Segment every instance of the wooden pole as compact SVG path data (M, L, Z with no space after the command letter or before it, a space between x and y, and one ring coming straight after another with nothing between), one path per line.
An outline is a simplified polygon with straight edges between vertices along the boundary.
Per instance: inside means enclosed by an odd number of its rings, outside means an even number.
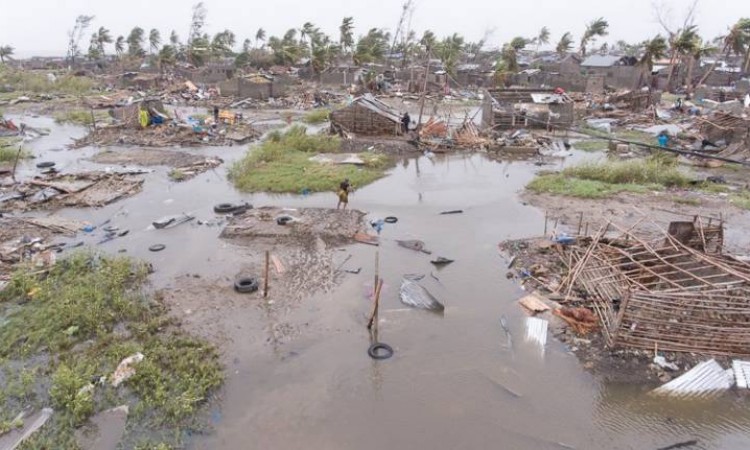
M375 261L375 268L373 294L375 294L377 289L378 283L380 278L379 275L379 250L380 249L376 250Z
M583 220L583 212L580 212L579 219L578 229L577 236L579 236L581 235Z
M12 179L15 184L16 180L15 176L17 167L22 151L22 146L23 145L19 144L18 152L17 152L12 171Z
M93 107L91 107L90 111L91 113L91 117L93 130L95 133L97 129L96 126L96 121Z
M270 256L270 251L267 250L265 253L265 258L264 281L264 298L268 298L269 286L269 278Z
M428 77L430 64L431 52L429 52L427 56L427 61L425 73L425 77L422 90L422 95L418 123L416 129L418 133L421 127L423 114L426 98L426 92L428 81Z
M371 315L367 327L370 331L375 325L375 329L377 332L377 318L379 310L379 300L382 289L383 283L382 278L378 283L375 290L373 311Z
M547 235L548 217L548 213L545 209L544 224L544 233L543 233L546 238Z

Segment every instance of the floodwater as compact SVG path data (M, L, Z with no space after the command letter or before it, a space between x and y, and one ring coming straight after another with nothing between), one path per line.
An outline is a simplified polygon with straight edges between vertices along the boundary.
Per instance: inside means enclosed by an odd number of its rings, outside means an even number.
M518 193L540 168L529 162L497 162L478 154L406 158L386 178L354 192L349 205L369 213L369 218L398 217L398 223L385 227L380 248L358 245L343 249L338 256L345 269L363 268L359 275L345 274L339 287L330 292L317 292L300 304L279 314L264 314L261 306L244 316L226 319L235 329L225 347L228 380L211 412L213 433L186 438L189 448L234 449L515 449L655 449L695 438L700 449L750 449L750 414L744 400L732 394L711 402L685 402L648 397L649 386L629 386L603 383L586 372L566 347L549 335L545 349L525 340L524 315L515 302L524 292L505 277L506 265L496 247L503 240L543 234L543 212L519 202ZM147 175L143 193L101 209L63 210L60 214L98 223L108 220L131 234L99 246L113 253L121 250L154 263L156 287L169 287L179 275L198 273L203 279L234 274L248 250L217 240L221 227L190 223L168 230L150 230L149 223L160 216L188 212L205 221L213 219L212 205L227 201L248 201L258 206L334 207L335 195L247 195L236 192L226 180L224 166L184 183L168 182L165 167ZM372 306L366 295L372 289L376 254L384 283L377 339L394 347L395 355L386 361L372 361L366 352L372 338L364 326ZM399 302L398 290L402 274L426 274L422 284L447 306L443 314L409 309ZM93 150L51 152L77 130L46 124L54 133L31 144L35 152L52 161L98 167L85 161ZM422 239L433 254L457 261L439 270L429 264L430 256L396 246L395 239ZM243 155L243 147L186 150L233 160ZM282 326L300 331L281 344L272 338L271 332ZM168 246L162 253L149 253L145 248L158 242ZM513 337L509 343L499 321L504 316ZM440 215L441 211L462 209L464 214ZM98 236L83 236L84 241L95 246Z

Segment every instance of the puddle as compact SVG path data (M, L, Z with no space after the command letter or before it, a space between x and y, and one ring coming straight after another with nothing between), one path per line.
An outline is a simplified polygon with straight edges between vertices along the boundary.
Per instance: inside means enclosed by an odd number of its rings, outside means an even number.
M389 176L351 194L350 206L367 212L369 218L398 217L398 223L385 225L379 248L357 245L342 250L339 261L352 254L344 269L362 267L360 275L344 274L341 286L328 293L320 293L281 315L265 314L260 307L243 316L226 318L230 338L224 350L227 362L227 379L212 435L191 438L190 448L234 449L239 448L480 448L547 449L656 448L695 438L701 448L745 448L750 446L750 414L744 404L730 397L697 405L648 398L648 387L599 384L560 343L549 336L543 353L536 343L525 342L524 314L515 302L524 292L505 278L505 264L496 251L499 241L543 233L544 212L520 203L517 193L540 171L594 156L575 151L573 157L541 168L529 162L497 162L477 153L401 159ZM100 209L62 210L61 215L100 224L107 220L130 234L98 246L112 254L126 248L128 255L152 262L156 270L152 280L156 287L173 286L177 277L198 272L202 278L233 276L250 251L218 240L222 227L197 224L216 217L211 208L217 203L238 202L289 207L335 207L334 192L308 196L237 193L226 179L226 167L244 154L246 146L183 150L223 158L226 164L183 183L169 182L164 166L145 176L143 193ZM34 153L59 163L103 168L87 161L94 149L51 151L82 131L76 127L60 127L41 118L27 121L30 125L51 127L54 133L31 144ZM364 295L372 286L376 251L385 283L380 306L379 339L395 348L392 359L375 363L366 354L370 342L365 326L371 305ZM426 274L422 284L446 306L443 315L407 308L398 300L401 275L408 273ZM149 224L160 216L193 213L198 220L167 230L151 230ZM434 254L430 256L397 246L396 239L421 239ZM295 338L283 345L273 344L273 332L281 326L301 330ZM437 255L456 260L440 270L428 262ZM94 245L101 238L95 233L78 239ZM504 315L513 340L508 340L499 320ZM152 244L165 244L166 250L154 254L147 250ZM442 211L462 209L463 214L439 215Z

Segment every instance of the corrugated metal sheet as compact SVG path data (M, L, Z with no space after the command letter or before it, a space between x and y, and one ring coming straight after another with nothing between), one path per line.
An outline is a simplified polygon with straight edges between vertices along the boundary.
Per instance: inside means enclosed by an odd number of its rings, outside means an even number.
M395 122L400 124L401 117L397 111L368 93L354 100L355 103Z
M739 360L733 360L732 365L737 387L743 389L748 389L750 382L750 362Z
M697 364L692 370L652 391L653 394L688 398L692 397L696 398L717 395L726 390L730 389L734 382L734 378L731 373L724 369L713 359Z
M622 58L618 56L606 55L600 55L592 55L587 57L581 64L582 67L612 67Z
M548 325L548 321L534 317L528 317L526 320L526 340L537 344L543 348L546 344Z

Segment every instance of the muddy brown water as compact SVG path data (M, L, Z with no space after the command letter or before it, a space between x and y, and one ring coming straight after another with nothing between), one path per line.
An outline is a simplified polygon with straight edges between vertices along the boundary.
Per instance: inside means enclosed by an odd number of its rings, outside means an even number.
M394 448L470 449L487 448L528 449L654 449L695 438L702 449L750 448L750 415L745 400L732 393L711 402L688 402L652 398L646 394L652 386L604 384L586 372L567 348L549 335L545 351L524 340L524 315L514 301L524 292L505 278L505 262L496 251L499 241L542 234L544 212L520 203L518 193L539 168L528 162L496 162L477 154L411 158L401 161L386 178L353 193L350 206L369 212L369 219L395 215L400 221L383 229L381 248L357 245L342 249L337 256L346 269L362 268L360 275L344 274L338 287L330 292L319 292L282 314L264 314L262 307L223 320L231 331L224 349L228 380L208 414L215 430L207 435L185 437L190 448L235 449L371 449ZM149 223L160 216L190 212L203 221L215 220L212 205L229 200L290 207L331 207L337 202L334 194L296 195L246 195L235 191L227 181L226 165L183 184L168 181L166 167L146 175L143 193L100 209L63 210L59 214L100 224L105 221L131 231L129 235L97 246L98 232L76 238L111 253L126 249L127 254L152 262L156 270L152 283L157 287L176 287L180 276L199 273L203 279L232 276L251 250L218 240L221 227L189 223L170 230L151 230ZM58 127L40 118L54 133L30 144L34 152L65 167L102 168L86 161L96 150L52 151L81 130L74 127ZM376 250L385 282L377 337L395 349L393 358L377 362L367 356L370 337L364 326L371 304L366 295L372 288ZM422 284L447 306L443 315L408 309L397 298L402 274L426 274ZM430 265L430 256L396 246L395 239L422 239L433 254L457 260L440 270ZM243 155L245 147L219 148L185 150L219 155L229 162ZM296 330L281 344L272 334L281 327ZM499 323L504 315L513 338L510 346ZM160 242L166 250L152 254L146 247ZM440 215L441 211L462 209L464 214ZM220 308L221 298L208 301ZM33 164L23 168L33 174Z

